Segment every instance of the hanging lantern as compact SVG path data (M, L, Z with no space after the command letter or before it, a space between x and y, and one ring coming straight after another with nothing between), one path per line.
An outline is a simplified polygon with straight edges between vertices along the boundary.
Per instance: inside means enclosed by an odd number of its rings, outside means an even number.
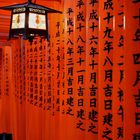
M46 7L31 2L31 0L28 0L28 2L21 4L12 5L8 6L0 7L0 9L6 10L10 10L12 11L10 25L9 39L14 38L19 36L23 36L23 39L32 39L36 36L44 37L48 39L48 19L47 14L50 13L62 13L62 12Z

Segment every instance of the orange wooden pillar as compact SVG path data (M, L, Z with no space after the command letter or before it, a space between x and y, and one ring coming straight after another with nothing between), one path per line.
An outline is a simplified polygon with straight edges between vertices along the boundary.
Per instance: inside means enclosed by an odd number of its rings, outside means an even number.
M18 75L17 68L17 62L19 58L18 59L19 54L18 56L17 42L15 41L13 41L12 50L12 76L13 86L12 88L14 92L13 93L13 110L14 108L13 115L14 116L13 123L13 130L14 128L13 133L13 138L16 140L18 139L18 130L19 132L18 125L18 120L17 122L18 114L17 106L18 96L17 87L17 83L20 84L16 81L18 81L17 76L18 78L17 73Z
M123 140L124 138L124 100L125 95L124 86L125 82L124 79L125 75L124 60L124 32L125 34L124 27L124 1L120 1L122 0L118 1L114 1L114 18L113 16L114 22L114 42L113 61L113 139L118 139Z
M0 131L2 134L3 130L3 121L2 123L3 119L3 87L2 89L3 85L3 80L2 76L3 72L2 73L3 61L3 49L4 48L0 47L0 116L1 124Z
M26 48L25 46L25 64L26 74L25 78L26 84L25 91L26 89L26 100L25 98L26 106L25 104L26 112L26 122L25 120L26 126L26 140L30 139L29 138L29 122L28 115L29 109L29 105L30 91L32 92L32 86L30 89L30 77L28 76L32 76L30 74L30 58L31 60L30 54L30 50L29 43L27 40L25 43Z
M60 92L59 109L60 113L59 111L60 123L58 124L60 124L58 129L59 135L58 133L59 140L64 140L65 135L64 137L64 135L66 127L65 124L65 117L66 119L65 112L66 108L65 95L66 94L65 89L65 38L64 40L65 34L65 28L64 24L65 26L65 20L64 15L63 13L60 17L60 34L61 32L60 36L61 34L60 39L61 37L60 44L60 54L58 58L60 59L60 70L61 68L60 77ZM63 9L62 10L63 12Z
M11 53L11 46L3 46L3 48L1 48L1 84L0 82L1 86L1 133L7 132L8 133L12 133L11 127L12 123L12 118L11 114L12 110L11 106L12 100L11 101L12 89L11 91L12 87L12 83L11 85L12 79L11 80L12 76L12 70L11 55L12 51Z
M112 134L113 128L112 120L113 118L113 108L112 106L113 102L112 98L113 94L113 84L115 84L115 81L113 81L113 50L114 46L113 37L114 37L113 30L113 24L114 26L113 19L113 11L114 5L113 1L104 0L100 0L99 3L99 15L100 19L99 24L99 82L99 93L98 97L99 107L99 113L98 132L99 132L98 139L106 140L106 139L110 140L113 139L113 132Z
M27 78L29 81L29 94L27 100L27 109L28 107L27 116L27 132L27 139L33 139L38 140L36 139L42 138L42 107L41 109L42 99L40 98L43 98L41 94L42 94L42 85L41 87L42 81L42 62L40 61L40 57L42 57L42 48L43 48L41 44L40 43L40 38L38 38L33 41L32 45L28 44L27 45L26 47L29 47L29 68L29 74Z
M98 98L98 91L99 87L98 84L99 78L98 80L99 75L98 71L99 67L98 68L99 62L98 63L99 51L99 1L87 1L86 4L86 80L85 78L86 84L86 110L86 133L85 140L87 139L91 140L94 139L98 139L98 103L99 105Z
M26 135L26 126L25 119L26 121L25 108L25 89L25 66L24 59L25 55L24 48L24 41L19 39L20 40L17 40L13 41L12 50L12 80L13 78L12 87L13 91L12 95L13 105L13 124L14 131L13 135L14 139L20 139L18 138L25 139Z
M51 81L50 85L51 83L50 94L50 106L51 104L50 113L50 140L54 140L55 138L56 132L57 134L56 129L56 119L58 124L59 126L58 113L56 110L56 105L57 107L56 100L57 96L58 98L57 91L57 85L58 79L56 79L57 77L57 72L58 68L57 70L58 63L56 57L57 59L57 47L59 46L56 46L57 42L56 36L57 30L57 20L56 15L52 15L50 25L51 23L50 27L50 31L51 29L52 31L50 35L51 36L50 40L51 46L50 45L51 49Z
M125 0L125 12L124 10L125 16L125 32L124 41L125 45L124 48L125 68L125 87L124 106L124 139L131 139L136 140L140 139L140 1L138 0L129 0L127 1Z
M1 46L0 48L0 120L2 120L2 115L3 117L2 112L2 98L3 100L2 96L3 98L2 85L2 62L3 50ZM0 129L1 134L3 130L2 129L2 125L0 128Z
M12 93L13 93L12 90L12 85L13 87L12 80L12 67L11 54L12 56L11 46L5 46L3 50L4 50L3 61L3 74L2 72L3 80L3 84L4 82L3 89L4 89L3 92L3 110L4 108L2 115L3 113L4 120L3 120L4 125L4 129L3 131L8 133L12 133L12 129L11 131L12 125L12 99L11 101Z
M59 140L60 126L60 102L61 90L60 90L62 85L61 84L61 61L62 63L61 56L61 51L63 46L62 45L62 41L61 43L62 37L61 39L62 32L61 28L62 20L60 15L56 14L55 16L56 18L54 19L56 19L54 23L55 23L55 27L56 29L54 33L54 40L52 40L53 42L54 55L53 53L54 62L53 60L54 64L53 66L54 68L54 72L53 79L54 77L53 83L54 83L53 87L54 95L53 93L54 107L54 114L52 114L54 118L55 127L55 131L54 140L57 139Z
M48 82L47 79L48 75L47 74L48 70L47 65L48 64L47 60L48 56L48 51L47 53L48 49L48 43L45 39L41 39L41 43L43 48L42 51L42 58L41 56L40 61L42 64L42 85L40 85L40 89L42 86L42 89L40 93L40 97L39 101L40 103L38 104L42 105L42 107L40 106L42 109L42 114L41 118L42 122L41 121L42 125L42 129L41 131L42 135L42 139L46 139L45 134L46 136L46 132L48 136L49 135L47 131L45 123L48 122L49 122L48 117L46 115L46 108L47 92L47 86Z
M65 19L64 26L65 33L64 36L64 47L65 55L64 59L65 69L65 81L64 85L65 87L64 98L63 103L65 107L63 111L64 117L63 119L64 123L64 130L65 134L63 135L62 136L62 140L68 139L69 140L74 138L75 136L75 128L76 130L75 121L75 115L74 113L75 103L76 98L75 100L76 89L74 92L74 80L76 80L76 78L74 75L74 60L75 54L74 50L75 46L74 40L75 34L74 35L75 29L75 7L74 9L75 4L73 0L73 2L69 1L65 1L64 4L64 21Z
M74 16L75 20L74 31L74 100L74 106L75 124L75 134L74 138L75 140L79 139L83 140L85 139L86 125L86 89L85 91L86 85L86 73L85 69L86 65L86 2L88 1L84 0L80 0L82 1L76 0L75 0L74 5L75 14ZM82 92L79 91L83 90L82 91Z
M50 139L50 137L51 133L50 135L51 128L50 130L51 126L51 120L50 122L51 118L51 79L52 81L51 76L51 56L50 51L51 53L51 47L50 42L47 43L46 41L46 49L47 53L46 56L47 54L46 59L46 69L47 67L46 73L47 75L45 85L46 85L46 89L44 89L46 93L45 102L45 111L44 109L45 113L45 118L44 122L45 120L44 126L45 124L45 131L44 135L45 139Z

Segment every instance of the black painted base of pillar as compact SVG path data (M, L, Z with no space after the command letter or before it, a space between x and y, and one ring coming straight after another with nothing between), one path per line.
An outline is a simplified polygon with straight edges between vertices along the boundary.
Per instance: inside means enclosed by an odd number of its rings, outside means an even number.
M0 140L12 140L12 134L2 133L0 135Z

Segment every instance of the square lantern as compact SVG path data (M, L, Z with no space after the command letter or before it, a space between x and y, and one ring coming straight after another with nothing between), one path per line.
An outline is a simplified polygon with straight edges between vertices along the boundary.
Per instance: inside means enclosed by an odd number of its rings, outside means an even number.
M23 39L28 39L32 38L36 36L44 37L48 39L48 21L47 14L50 13L62 13L62 12L46 7L36 4L32 3L31 0L30 0L27 2L22 4L18 4L9 6L2 7L0 8L6 10L10 10L12 11L11 16L10 30L9 34L9 38L14 38L19 36L23 36Z
M29 37L33 37L37 35L46 37L46 38L48 37L48 33L47 18L47 14L46 10L37 8L27 7L23 7L19 8L16 8L12 10L11 21L10 28L10 32L9 37L12 38L22 34L24 39L28 39Z

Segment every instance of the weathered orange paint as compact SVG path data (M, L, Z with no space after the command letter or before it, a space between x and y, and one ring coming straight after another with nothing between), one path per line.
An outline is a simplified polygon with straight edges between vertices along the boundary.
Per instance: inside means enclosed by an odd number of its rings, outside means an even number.
M136 81L136 77L140 70L140 42L138 29L140 28L138 16L139 12L140 3L131 3L135 0L113 1L113 9L111 9L111 2L108 6L104 7L107 0L101 0L93 5L90 4L91 0L82 0L83 4L79 8L77 5L81 0L67 1L54 1L49 0L47 1L36 2L40 4L44 4L55 9L62 10L64 14L52 14L48 15L49 21L50 42L39 37L35 38L31 43L20 38L9 41L0 40L0 63L0 133L5 132L13 134L13 140L94 140L115 140L119 139L124 140L138 140L134 137L140 133L139 106L139 94L140 80ZM8 33L8 23L1 25L0 30L4 33ZM110 52L106 51L105 42L107 41L112 42L112 48ZM112 70L112 79L105 77L105 70ZM111 108L105 108L105 100L111 100L112 104ZM113 16L110 20L110 23L104 19L109 13ZM118 97L120 89L124 90L122 100ZM109 85L113 90L105 93L105 88ZM120 114L120 107L123 108L123 120ZM106 130L112 131L109 135L103 135ZM119 128L123 132L118 139ZM112 30L105 34L106 27ZM80 59L85 60L81 64L77 63ZM68 12L70 7L73 11L70 15ZM78 28L80 24L84 27L81 30ZM112 119L107 121L106 114ZM81 79L83 75L83 83L77 79ZM7 13L2 12L2 15L9 15ZM94 23L94 30L90 28ZM2 23L6 20L2 18ZM136 122L136 112L138 119ZM83 105L80 101L84 100ZM137 41L134 41L138 35ZM91 90L92 86L96 88ZM2 35L0 39L5 37ZM122 42L122 46L118 45ZM73 88L73 92L69 91ZM6 92L7 85L9 86ZM120 38L122 35L124 39ZM92 67L93 62L95 65ZM71 28L72 32L69 32Z

